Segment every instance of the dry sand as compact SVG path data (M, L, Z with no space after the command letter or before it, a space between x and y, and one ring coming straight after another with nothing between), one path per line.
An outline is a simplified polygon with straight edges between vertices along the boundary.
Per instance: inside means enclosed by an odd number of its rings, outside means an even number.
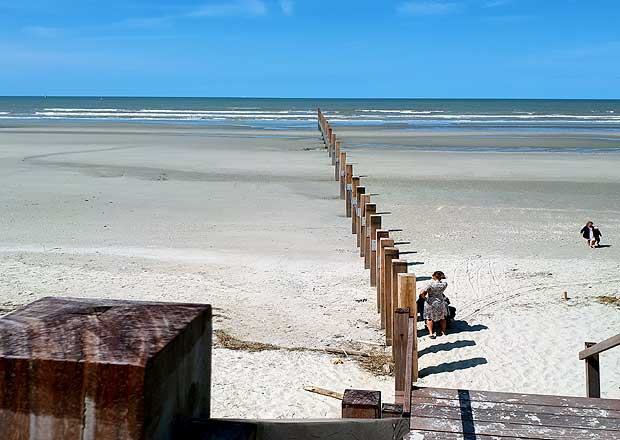
M192 126L82 123L78 124L16 124L0 128L0 192L4 207L0 228L0 313L47 295L107 297L212 303L216 310L215 327L242 340L299 348L337 348L377 350L383 340L374 308L374 289L369 288L328 160L315 131L274 131ZM400 238L411 240L409 260L418 263L411 269L422 279L439 268L447 273L451 284L448 294L458 309L457 332L434 340L421 337L422 384L495 390L584 395L584 366L576 357L585 340L599 341L620 331L620 308L596 302L596 295L620 296L620 154L457 152L430 152L406 147L425 143L418 135L349 129L342 132L356 170L364 174L381 210L391 211L387 226L403 228ZM304 386L318 386L340 392L349 387L383 390L385 402L393 399L393 380L363 370L354 359L311 351L268 350L257 352L216 348L214 352L213 412L215 416L248 417L338 417L340 401L302 391ZM603 395L620 398L620 353L616 350L601 355ZM589 250L581 241L577 232L589 217L601 225L608 248ZM384 139L388 148L365 148ZM561 299L563 290L572 298L567 303ZM450 136L446 145L464 140Z

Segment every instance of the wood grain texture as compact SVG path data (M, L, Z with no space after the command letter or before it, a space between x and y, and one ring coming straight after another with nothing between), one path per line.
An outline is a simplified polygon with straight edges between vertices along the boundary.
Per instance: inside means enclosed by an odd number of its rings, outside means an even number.
M44 298L0 319L0 437L4 440L38 438L61 439L138 439L156 437L170 431L176 417L208 416L210 395L211 331L211 306L204 305L61 298Z

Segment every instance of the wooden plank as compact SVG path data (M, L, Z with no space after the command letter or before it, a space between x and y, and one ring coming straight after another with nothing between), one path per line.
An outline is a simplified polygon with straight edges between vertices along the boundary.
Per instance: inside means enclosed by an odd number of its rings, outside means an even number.
M459 408L464 405L470 406L473 409L492 409L500 411L515 411L554 415L593 417L620 419L620 411L616 411L603 409L563 407L559 406L537 405L528 405L500 402L471 401L463 402L456 399L446 399L426 398L412 397L412 406L418 405L429 404L436 406L442 406Z
M247 420L225 419L196 419L181 423L177 434L171 438L183 440L274 440L330 439L335 440L358 440L362 439L383 440L403 439L408 433L408 419L400 419L390 418L374 420L354 419L325 419L311 420L307 419L285 420Z
M453 433L429 431L412 430L403 440L493 440L514 439L514 437L497 436L475 435L475 438L471 435L465 435L461 433Z
M564 440L568 439L591 440L618 440L618 431L596 430L592 430L563 427L550 427L515 424L500 422L489 422L432 418L415 416L410 418L410 428L413 430L425 430L451 433L458 432L466 434L478 436L479 435L502 436L531 439L553 439Z
M592 345L588 347L584 350L579 353L579 359L583 360L586 358L595 354L599 354L610 349L615 347L620 346L620 333L596 344Z
M493 408L474 408L467 404L456 407L441 406L428 403L416 403L414 409L416 415L423 415L424 417L453 419L460 420L464 419L478 421L501 421L505 423L555 427L566 427L586 429L611 430L617 431L620 439L620 419L597 417L543 414L529 411L526 407L521 407L517 410L497 410Z
M305 386L304 389L306 391L325 396L334 398L335 399L342 400L344 396L342 393L339 393L329 390L318 387Z
M620 400L610 399L591 399L583 397L554 396L548 395L511 393L499 392L477 391L470 390L466 392L469 394L468 400L495 402L515 403L526 405L542 405L581 408L607 409L611 410L620 411ZM430 397L448 399L455 399L459 400L459 390L439 388L416 388L412 392L412 397Z

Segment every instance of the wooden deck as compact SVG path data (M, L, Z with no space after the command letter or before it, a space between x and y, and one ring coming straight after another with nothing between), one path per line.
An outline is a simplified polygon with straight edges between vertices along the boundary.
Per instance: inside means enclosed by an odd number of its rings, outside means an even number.
M616 440L620 439L620 400L488 392L435 388L414 388L412 392L411 411L411 431L405 439L416 440L453 440L457 439L472 440L505 439L557 439L568 440L577 439Z

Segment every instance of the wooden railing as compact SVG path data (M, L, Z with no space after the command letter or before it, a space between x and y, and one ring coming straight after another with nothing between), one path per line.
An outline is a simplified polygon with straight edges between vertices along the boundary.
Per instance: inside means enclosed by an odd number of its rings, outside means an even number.
M599 354L612 348L620 346L620 334L618 334L598 343L588 342L585 343L586 349L579 353L579 359L586 361L586 387L587 397L600 398L600 373Z

